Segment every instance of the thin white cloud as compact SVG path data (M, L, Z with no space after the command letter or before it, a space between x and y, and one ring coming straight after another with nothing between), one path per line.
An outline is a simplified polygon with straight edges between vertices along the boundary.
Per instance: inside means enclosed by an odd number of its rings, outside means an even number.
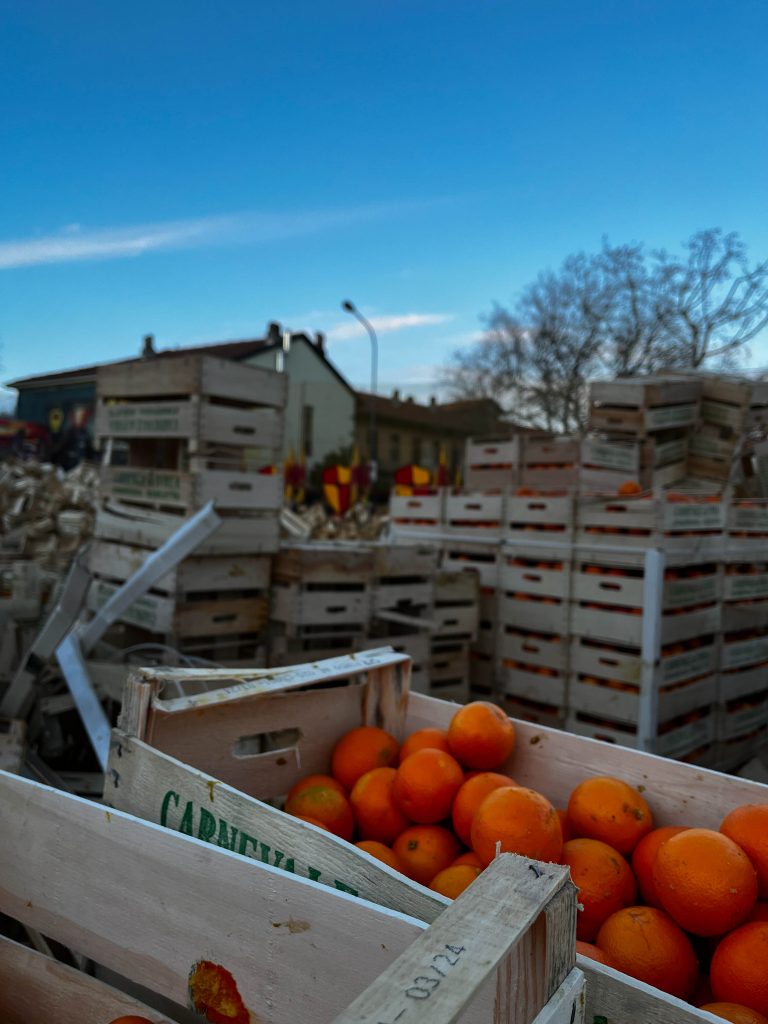
M161 222L139 225L85 230L76 222L55 233L43 236L0 241L0 270L69 262L136 257L149 252L236 243L260 244L309 235L333 228L421 210L433 205L441 200L424 200L362 205L351 207L281 213L244 212L240 214Z
M407 314L374 316L367 319L378 333L387 334L408 329L443 324L453 319L453 314L428 313L424 314L414 313ZM328 330L327 335L330 341L336 342L353 339L365 333L363 326L358 322L349 320L351 322L341 322Z

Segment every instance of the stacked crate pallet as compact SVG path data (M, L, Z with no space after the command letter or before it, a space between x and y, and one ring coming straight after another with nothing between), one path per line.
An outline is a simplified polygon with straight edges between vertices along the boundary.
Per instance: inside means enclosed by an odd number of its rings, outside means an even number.
M691 440L689 466L690 476L728 482L749 484L749 474L744 478L743 459L749 456L755 442L765 436L768 425L768 382L756 382L705 375L702 380L701 423Z
M434 610L434 582L438 567L438 547L428 544L400 544L380 543L373 546L373 571L371 620L362 649L372 649L386 645L411 657L411 687L415 692L430 693L430 626Z
M459 572L453 573L442 571L437 574L434 581L434 604L433 617L434 629L431 635L429 694L448 700L463 702L469 698L470 658L470 649L477 636L479 612L479 581L475 572Z
M690 438L698 432L691 429L699 422L701 383L698 379L675 379L646 377L592 383L590 387L590 407L589 428L594 434L583 442L581 454L581 488L582 492L609 493L630 480L643 488L667 486L688 476L688 450Z
M768 504L754 502L734 503L729 509L725 544L720 669L717 711L717 767L728 770L744 762L766 741L768 725Z
M137 568L182 525L186 517L213 499L223 524L200 548L126 611L109 638L121 646L161 641L189 654L230 663L262 660L268 608L269 556L279 545L279 513L282 506L282 476L275 470L282 450L286 385L283 375L206 356L159 357L99 368L95 436L105 452L101 483L103 503L98 512L89 565L94 578L86 603L94 613Z
M717 648L722 580L720 567L725 509L722 500L659 501L646 496L617 499L580 498L572 586L571 654L568 731L699 763L713 763L716 729L714 706L717 690ZM653 577L654 563L660 568L657 579ZM663 573L658 553L663 552Z
M574 517L574 499L566 493L534 493L531 488L522 488L507 499L500 579L496 641L496 685L498 696L510 715L557 728L563 728L567 701L568 642L570 626L570 574Z
M274 560L272 573L271 642L271 664L290 665L360 649L367 634L371 617L374 555L372 546L327 542L285 545Z

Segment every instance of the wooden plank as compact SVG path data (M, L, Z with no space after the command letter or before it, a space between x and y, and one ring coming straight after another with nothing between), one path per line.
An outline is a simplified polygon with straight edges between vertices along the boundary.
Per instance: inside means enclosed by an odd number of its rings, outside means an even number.
M128 815L2 772L0 776L0 805L15 827L0 830L0 910L48 936L184 1006L188 1002L190 972L202 961L224 965L234 979L243 1003L255 1019L269 1019L272 1024L294 1024L298 1020L332 1020L426 928L423 923L252 860ZM487 1004L466 1019L487 1024Z
M211 500L215 500L217 509L267 510L278 510L282 508L283 492L283 479L281 474L269 474L230 472L215 470L202 471L195 475L194 483L195 505L201 507Z
M199 439L204 442L239 447L246 447L262 449L278 449L282 447L284 428L284 415L280 409L248 409L204 402L200 406L199 427Z
M200 357L192 356L138 360L97 367L97 393L100 398L136 398L159 395L190 395L198 392L200 381Z
M200 393L240 402L269 406L281 409L286 405L288 380L287 374L237 361L227 360L205 355L202 359Z
M268 616L268 599L264 597L249 596L237 598L219 598L214 600L196 601L180 604L176 608L173 622L173 633L181 638L192 637L211 637L237 634L258 633L265 628Z
M0 935L0 1018L7 1024L22 1024L49 1021L58 1024L83 1024L88 1021L107 1022L124 1015L138 1015L149 1018L157 1024L174 1024L171 1019L135 999L100 981Z
M323 542L304 545L283 545L273 564L273 578L280 580L291 581L306 585L310 583L361 583L369 581L373 573L373 546L365 543Z
M190 509L193 499L193 479L190 474L171 470L148 469L139 467L110 465L102 467L100 475L100 485L102 494L121 501L134 501L147 504L167 505Z
M336 1019L336 1024L367 1024L374 1021L397 1021L406 1024L454 1024L477 991L491 979L497 966L503 965L499 971L494 1020L508 1024L530 1024L564 981L573 965L576 914L575 893L566 868L540 864L507 854L500 856L460 899L455 902ZM556 1020L568 1024L572 1018L570 1004Z
M152 822L290 872L428 922L433 921L449 901L404 876L328 832L305 824L281 811L122 732L114 730L103 796L107 804Z

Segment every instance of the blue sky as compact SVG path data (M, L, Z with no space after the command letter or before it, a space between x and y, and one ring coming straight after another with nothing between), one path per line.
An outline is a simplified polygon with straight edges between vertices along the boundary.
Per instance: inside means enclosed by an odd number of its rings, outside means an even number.
M327 330L332 357L355 384L366 386L369 370L368 342L338 308L342 298L351 297L380 326L380 385L424 397L449 351L479 334L480 317L496 300L507 302L541 269L557 265L570 250L598 248L601 238L673 248L698 228L716 226L741 232L753 258L768 256L767 94L764 52L768 15L765 2L692 0L605 2L371 0L281 3L67 0L0 0L0 345L1 379L138 353L142 334L153 332L161 346L260 336L272 318L294 329ZM768 342L753 346L752 361L768 365Z

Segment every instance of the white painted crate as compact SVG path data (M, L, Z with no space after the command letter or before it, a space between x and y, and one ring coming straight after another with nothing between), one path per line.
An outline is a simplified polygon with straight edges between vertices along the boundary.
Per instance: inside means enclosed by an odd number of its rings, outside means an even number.
M536 666L504 659L500 663L497 669L497 688L499 692L507 695L565 708L567 701L567 679L565 674L555 669Z
M408 495L399 495L393 492L390 496L389 509L391 531L394 537L411 535L428 537L441 534L444 523L445 494L443 489L428 494Z
M559 634L564 636L569 633L571 625L571 606L568 601L552 597L535 597L520 593L508 593L502 591L499 598L499 622L504 626L510 626L517 629Z
M571 488L577 484L579 476L580 444L575 438L557 437L548 439L522 438L523 460L521 475L521 484L525 487L552 489Z
M715 738L715 709L710 705L699 708L695 716L691 713L690 720L674 726L652 741L654 754L664 757L679 759L710 747ZM611 721L603 716L594 716L578 711L570 711L567 717L566 726L568 732L621 746L633 748L637 746L637 732L631 725Z
M283 478L281 473L263 474L254 472L205 469L195 472L147 469L142 467L110 465L103 467L100 476L100 490L105 497L126 503L144 506L175 507L192 510L203 507L209 500L215 500L217 509L231 509L257 511L281 510L283 501Z
M441 568L447 572L469 572L477 574L480 588L496 588L498 584L500 563L501 559L498 546L463 543L456 541L446 540L441 559Z
M14 620L29 620L37 618L41 611L44 578L40 567L35 561L17 561L0 563L0 614L6 614Z
M520 438L516 437L511 439L482 441L470 439L465 443L464 484L468 490L502 490L515 486L519 478L521 451Z
M723 634L720 648L720 699L726 701L758 692L765 688L768 675L768 630L756 632L748 631L744 633Z
M592 382L590 386L590 428L599 431L644 436L649 433L692 426L696 423L699 413L699 402L702 388L700 380L631 377L609 381Z
M561 541L566 542L571 539L575 518L575 509L574 498L569 495L556 495L542 494L526 495L515 493L508 496L506 504L504 538L508 541Z
M506 593L528 594L537 597L550 597L568 601L570 596L571 570L570 553L544 547L533 550L525 546L506 545L504 549L500 572L500 589Z
M475 535L484 540L501 540L504 503L504 495L478 492L466 492L459 494L447 494L445 506L445 532L450 536L462 536Z
M717 708L717 716L716 737L718 741L729 740L752 734L768 725L768 672L765 678L766 688L760 692L751 695L747 697L738 697L719 704Z
M573 673L570 678L568 689L568 702L571 710L609 719L613 721L637 725L640 719L642 699L639 684L634 684ZM703 707L709 706L716 700L718 683L716 674L689 681L672 689L660 687L657 696L657 722L662 724Z
M498 657L502 660L508 660L557 670L563 674L567 670L569 658L568 639L558 634L548 634L522 629L509 625L505 625L500 628L498 636Z

